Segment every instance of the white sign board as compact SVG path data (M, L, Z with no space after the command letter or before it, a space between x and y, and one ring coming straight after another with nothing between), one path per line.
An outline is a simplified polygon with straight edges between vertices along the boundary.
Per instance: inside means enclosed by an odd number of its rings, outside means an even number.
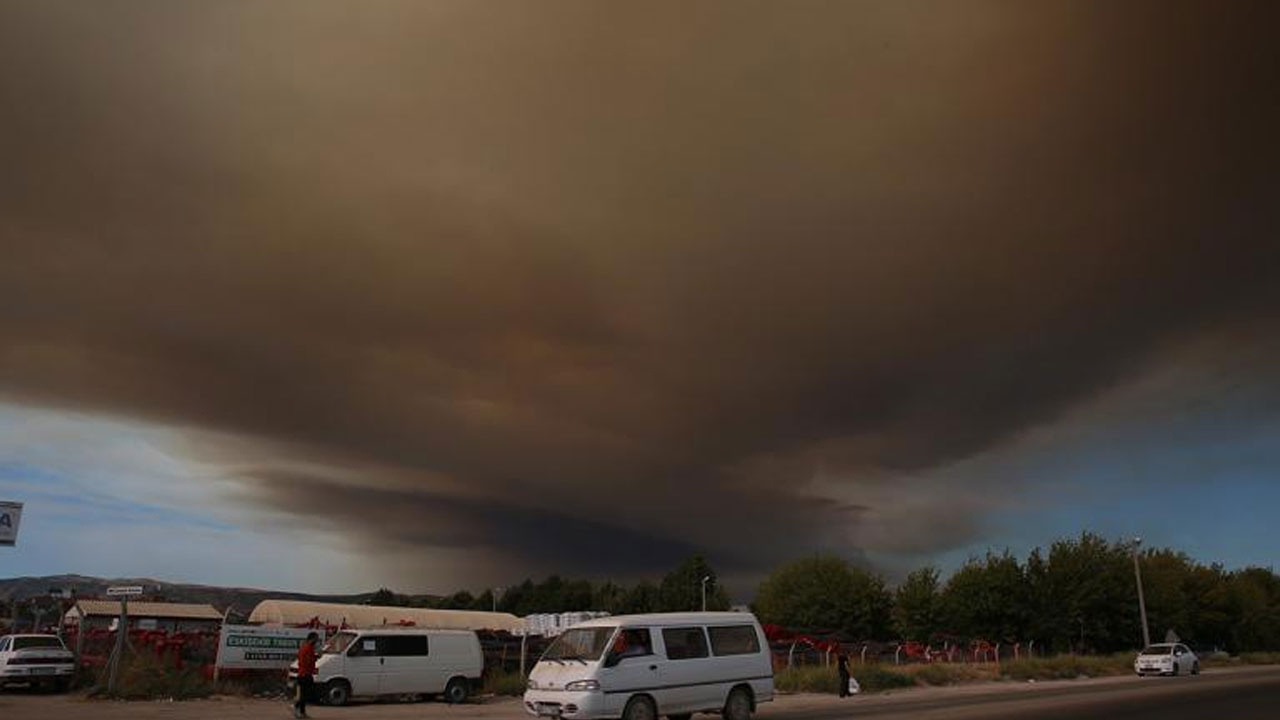
M12 546L16 543L23 504L16 502L0 501L0 546Z
M109 597L126 597L141 596L143 593L143 586L114 586L107 588L106 595Z
M324 640L324 629L223 625L220 635L216 666L225 669L257 669L268 670L287 669L297 657L298 649L309 633L316 632L320 635L322 645Z

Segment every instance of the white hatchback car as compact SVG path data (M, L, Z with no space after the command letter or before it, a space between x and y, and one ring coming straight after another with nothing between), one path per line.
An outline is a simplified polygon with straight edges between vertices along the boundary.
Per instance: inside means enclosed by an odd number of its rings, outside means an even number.
M32 686L64 690L69 686L75 671L74 654L67 650L61 639L53 635L24 634L0 636L0 686L14 684L27 684Z
M1185 645L1177 643L1154 644L1141 651L1135 660L1134 668L1137 675L1144 676L1149 674L1170 675L1176 676L1185 673L1194 675L1200 673L1200 663L1196 655Z

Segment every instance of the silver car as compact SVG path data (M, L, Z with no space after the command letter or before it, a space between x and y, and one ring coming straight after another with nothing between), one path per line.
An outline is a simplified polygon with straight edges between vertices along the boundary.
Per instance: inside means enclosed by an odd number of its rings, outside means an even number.
M1151 674L1175 676L1186 673L1195 675L1200 673L1200 662L1196 655L1185 645L1177 643L1151 645L1140 652L1135 661L1134 668L1137 675L1142 676Z

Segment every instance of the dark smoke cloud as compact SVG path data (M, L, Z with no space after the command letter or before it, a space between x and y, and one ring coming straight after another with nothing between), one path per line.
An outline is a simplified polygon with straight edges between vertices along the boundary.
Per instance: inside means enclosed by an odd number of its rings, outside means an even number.
M480 547L534 569L644 571L697 548L746 573L787 555L828 548L856 556L860 524L898 502L938 520L913 529L912 549L925 552L973 540L983 502L919 479L933 469L977 455L1135 377L1179 343L1218 328L1274 319L1277 309L1277 101L1271 64L1275 13L1270 3L774 3L601 5L594 3L26 3L0 9L0 392L15 402L82 408L237 434L277 446L282 469L301 457L343 468L341 481L308 479L275 467L245 476L254 498L323 523L355 513L387 519L346 529L373 544ZM577 551L596 538L615 538L617 551Z

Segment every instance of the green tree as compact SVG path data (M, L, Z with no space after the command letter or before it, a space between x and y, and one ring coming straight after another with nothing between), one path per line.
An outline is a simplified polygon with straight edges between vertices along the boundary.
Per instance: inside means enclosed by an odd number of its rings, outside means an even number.
M659 608L659 588L649 581L640 581L627 593L623 613L628 614L633 614L657 612Z
M487 589L474 599L471 609L482 611L492 611L495 606L495 595L492 589Z
M936 568L929 566L912 571L898 587L894 594L892 614L893 629L903 639L927 642L938 628L939 592L939 573Z
M621 614L625 611L627 596L627 589L611 581L607 581L595 588L592 601L592 609L613 614Z
M468 590L461 590L443 599L439 607L442 609L461 610L471 610L476 606L475 598Z
M759 587L755 607L762 621L794 628L813 630L836 630L864 639L882 638L888 634L888 624L892 601L880 578L854 568L841 558L830 556L816 556L794 562L773 572Z
M1273 650L1280 647L1280 578L1271 570L1259 568L1248 568L1233 573L1230 582L1230 591L1235 621L1232 644L1237 651Z
M1094 533L1083 533L1078 540L1060 540L1051 545L1042 577L1043 587L1033 588L1033 595L1044 599L1046 605L1039 609L1046 621L1041 629L1048 634L1041 640L1059 651L1110 652L1133 648L1142 641L1131 555L1127 547L1119 543L1112 544Z
M408 598L397 594L387 588L381 588L372 594L366 602L366 604L376 606L391 606L395 607L408 605Z
M951 577L941 595L939 612L951 634L963 637L993 641L1015 641L1025 636L1031 594L1022 568L1016 558L1007 552L999 555L989 553L984 560L971 559Z
M659 588L659 609L664 612L692 611L701 609L703 578L710 578L706 584L707 600L707 610L727 610L730 606L730 600L724 588L719 585L715 572L702 555L695 555L682 563L664 577Z

